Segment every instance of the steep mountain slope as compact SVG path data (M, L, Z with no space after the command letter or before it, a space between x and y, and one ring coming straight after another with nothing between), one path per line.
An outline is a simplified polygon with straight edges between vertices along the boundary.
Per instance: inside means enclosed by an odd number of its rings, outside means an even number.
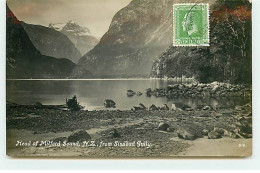
M27 24L23 22L21 24L29 37L31 41L37 50L39 50L42 55L51 56L57 58L66 58L70 60L75 63L77 63L80 58L82 57L81 53L80 53L69 39L63 34L50 28L38 25Z
M153 60L171 45L172 41L172 7L173 3L184 2L188 2L190 1L178 0L133 0L130 4L118 12L114 17L107 33L102 38L98 45L92 50L80 59L78 66L82 69L84 68L88 69L93 73L99 76L106 77L126 77L145 76L149 76L151 69ZM196 0L196 2L205 2Z
M10 9L6 5L6 61L7 75L7 79L16 78L67 78L71 74L72 70L76 65L69 60L65 59L59 59L51 57L41 55L39 51L35 48L23 28L20 21L17 19Z
M81 53L83 55L85 54L92 49L98 44L99 40L95 37L91 35L91 31L86 27L81 26L77 24L77 23L73 21L70 21L65 24L60 23L52 24L54 23L49 24L49 28L55 29L55 30L60 32L67 36L73 43L75 46Z
M211 38L210 43L210 47L171 47L160 55L154 62L151 73L151 77L162 78L168 77L171 78L184 76L189 77L195 77L198 81L206 83L214 81L218 81L234 83L251 83L251 71L252 55L251 42L252 38L251 17L251 3L245 0L238 0L234 1L226 0L218 0L211 9L210 22L210 32Z

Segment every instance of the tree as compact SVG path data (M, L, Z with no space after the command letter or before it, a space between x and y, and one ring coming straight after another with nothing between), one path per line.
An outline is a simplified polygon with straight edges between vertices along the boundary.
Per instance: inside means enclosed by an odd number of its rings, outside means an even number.
M217 4L212 12L211 17L211 28L212 26L211 35L212 53L214 57L214 61L216 66L221 69L223 77L230 80L230 82L235 83L251 83L251 65L252 61L251 48L252 44L251 43L252 32L251 25L251 5L248 1L242 0L237 1L223 0L218 0Z

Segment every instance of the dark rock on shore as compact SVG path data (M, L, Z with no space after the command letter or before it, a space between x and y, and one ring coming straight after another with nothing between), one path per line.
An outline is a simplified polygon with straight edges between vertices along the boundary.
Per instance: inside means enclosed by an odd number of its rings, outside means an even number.
M132 90L127 90L127 96L130 97L134 96L136 93Z
M92 138L91 137L85 130L77 130L71 134L68 138L68 142L75 142L79 141L81 142L86 141Z
M115 129L108 134L113 138L117 138L121 137L121 136L117 129Z
M158 129L164 131L168 131L166 130L170 127L169 124L165 123L160 123L158 127Z
M205 106L201 109L204 110L209 110L212 109L208 106Z
M158 110L158 109L154 104L150 106L149 109L151 111Z
M107 108L115 108L116 106L116 104L113 100L107 99L104 101L104 106Z
M146 110L147 109L146 106L145 106L141 103L140 102L138 107L134 106L132 110L135 111L142 110Z
M152 90L153 89L149 88L147 89L146 90L146 95L147 97L151 97L153 93L152 94Z
M139 91L135 94L138 96L141 96L142 94L143 93Z
M187 130L187 129L182 128L178 130L177 133L179 138L186 140L195 140L197 137L197 135L193 133L192 132Z
M144 110L148 109L145 107L147 106L145 106L141 103L139 104L140 108L142 108Z
M174 132L176 129L173 127L168 127L167 130L167 132Z
M167 104L164 104L163 107L160 108L160 110L164 110L169 111L170 110Z

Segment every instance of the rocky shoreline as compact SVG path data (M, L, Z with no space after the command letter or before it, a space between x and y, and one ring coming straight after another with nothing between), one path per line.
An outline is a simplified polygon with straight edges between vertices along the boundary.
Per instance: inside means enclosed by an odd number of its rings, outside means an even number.
M139 148L119 147L104 147L93 150L85 156L125 156L129 157L142 156L162 156L177 155L185 150L190 146L184 141L192 141L203 138L207 140L214 140L222 138L239 139L248 139L252 138L252 113L251 104L247 104L242 106L238 106L234 109L206 110L189 110L189 111L178 109L174 111L170 110L141 110L137 111L133 110L126 111L114 110L109 111L105 110L99 111L73 111L49 109L41 109L20 107L7 107L7 131L15 129L20 130L26 130L32 132L32 136L51 133L58 134L62 134L65 132L70 132L65 136L57 136L54 138L51 137L47 140L55 141L60 140L71 141L93 140L98 143L103 142L110 142L114 143L117 141L121 142L128 141L146 141L152 144L150 147ZM173 139L178 139L182 141L171 140ZM33 154L29 151L28 155Z
M146 95L148 96L163 97L167 97L168 99L181 98L191 98L200 97L198 98L209 97L215 98L218 97L251 97L252 95L252 90L251 86L230 84L226 83L213 82L210 84L202 84L198 83L186 84L181 84L169 85L166 89L162 88L158 88L154 90L150 89L149 87L146 91Z

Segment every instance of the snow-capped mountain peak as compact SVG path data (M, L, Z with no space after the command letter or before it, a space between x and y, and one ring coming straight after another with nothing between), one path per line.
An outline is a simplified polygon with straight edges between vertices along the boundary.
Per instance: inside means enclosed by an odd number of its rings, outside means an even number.
M79 51L80 51L83 56L85 54L92 49L98 44L99 40L99 39L92 35L90 29L86 27L80 25L76 22L72 20L71 20L66 23L50 23L48 27L56 30L62 33L68 37Z
M79 25L78 23L72 20L71 20L66 23L50 23L49 26L51 28L64 33L64 32L75 35L76 36L91 36L91 32L89 28Z
M66 24L62 23L51 23L49 24L49 28L51 28L57 30L57 31L61 31Z

